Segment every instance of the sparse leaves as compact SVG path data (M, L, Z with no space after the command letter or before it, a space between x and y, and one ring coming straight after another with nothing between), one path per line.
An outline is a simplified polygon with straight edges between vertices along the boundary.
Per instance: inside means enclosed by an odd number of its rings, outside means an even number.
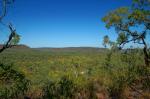
M119 35L117 39L117 42L120 44L127 41L128 40L128 36L123 32L119 33Z
M19 35L16 33L15 33L10 43L12 45L17 45L19 43L20 39L20 35Z
M18 44L20 40L20 36L15 32L17 31L13 28L12 24L6 25L8 24L3 23L3 19L6 15L7 7L7 5L11 4L15 1L13 0L2 0L0 1L2 4L2 9L0 15L0 21L4 26L5 24L6 28L8 28L10 30L10 34L7 41L6 42L0 50L0 53L4 51L6 49Z
M108 35L106 35L105 37L104 35L103 44L105 47L109 44L110 41Z
M126 7L122 7L117 9L113 11L112 11L106 15L106 16L102 18L102 22L103 20L106 24L106 28L108 28L108 29L113 26L119 24L123 23L121 22L124 21L123 18L127 18L129 9Z
M119 47L124 46L125 44L130 42L139 44L143 44L144 46L143 51L145 55L145 62L147 66L148 64L146 63L150 63L148 60L150 59L150 56L148 56L147 49L147 43L145 41L147 34L149 34L150 26L150 0L133 0L133 6L129 8L127 7L122 7L110 12L104 17L102 19L106 24L106 28L115 28L117 35L118 33L117 43Z

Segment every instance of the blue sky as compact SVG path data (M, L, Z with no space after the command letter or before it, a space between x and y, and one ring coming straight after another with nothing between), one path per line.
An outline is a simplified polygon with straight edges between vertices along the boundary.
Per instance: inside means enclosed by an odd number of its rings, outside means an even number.
M107 12L122 6L126 6L131 4L131 0L15 0L15 3L11 6L10 6L8 11L9 11L5 20L10 21L13 23L17 30L17 32L21 35L21 39L20 44L25 44L30 46L31 47L78 47L82 46L95 47L102 47L102 40L103 36L109 34L109 35L111 39L115 39L116 36L113 30L108 30L106 29L104 24L101 20L101 19ZM4 41L4 37L8 36L8 34L4 36L4 34L0 33L1 39L1 41Z

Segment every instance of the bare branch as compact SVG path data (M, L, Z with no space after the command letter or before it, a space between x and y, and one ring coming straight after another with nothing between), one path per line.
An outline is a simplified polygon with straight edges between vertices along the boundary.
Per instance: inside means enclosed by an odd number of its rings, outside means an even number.
M4 50L13 46L15 45L11 45L11 41L15 35L15 31L16 31L10 23L9 26L8 26L10 30L11 34L10 34L8 39L6 43L6 44L3 45L2 49L0 49L0 53L4 51Z
M14 0L9 0L11 1L7 0L3 0L1 1L2 3L2 11L0 17L0 22L1 24L6 26L10 31L10 34L8 39L4 45L3 46L1 50L0 48L0 53L4 51L4 50L13 46L15 45L11 45L11 42L15 35L16 35L16 31L13 27L12 24L7 25L1 21L3 20L3 19L6 15L7 10L6 12L7 8L7 4L10 4L14 2Z
M0 20L1 22L4 17L5 17L6 13L6 4L7 6L6 0L2 0L2 11L0 16Z

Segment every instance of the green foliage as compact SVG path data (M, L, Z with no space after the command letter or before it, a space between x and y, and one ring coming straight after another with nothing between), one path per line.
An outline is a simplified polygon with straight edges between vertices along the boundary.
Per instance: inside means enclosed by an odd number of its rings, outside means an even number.
M16 32L12 39L10 43L12 44L10 45L17 45L19 43L20 39L20 34L19 36Z
M45 98L59 99L61 98L76 99L80 98L87 99L95 99L99 96L107 97L105 95L112 97L120 97L123 99L124 95L124 90L130 88L130 86L139 80L143 78L142 83L142 87L143 93L149 88L149 80L145 78L148 73L150 69L144 68L142 70L142 66L144 63L143 54L141 49L131 49L119 51L113 50L100 50L96 51L94 50L90 52L85 50L80 52L78 51L63 51L57 52L59 51L54 51L30 49L10 49L1 54L0 61L5 63L9 61L10 62L15 63L13 67L24 74L26 78L30 80L30 85L29 89L25 94L30 97L34 99L46 97ZM136 85L140 85L141 83L136 83ZM132 93L131 91L128 92Z
M136 7L140 8L138 7L143 8L143 6L147 6L145 7L150 6L150 0L133 0L133 7L136 8Z
M130 52L130 50L127 50L127 53L123 55L121 53L121 62L124 64L126 64L126 66L123 66L118 63L118 65L113 65L110 57L113 57L112 54L108 54L105 63L105 67L109 67L104 69L108 71L109 71L108 76L109 74L111 79L112 77L112 83L108 84L109 88L108 89L111 97L114 97L118 99L120 99L124 96L121 96L126 87L128 87L135 90L143 90L141 91L149 90L149 86L150 87L148 83L150 81L149 74L150 76L149 69L149 65L150 61L149 60L150 58L148 53L147 44L145 41L147 35L149 34L150 26L149 21L150 23L150 1L148 0L133 0L133 4L132 7L128 8L126 7L122 7L110 12L104 17L103 16L102 21L106 23L106 28L108 28L108 29L112 27L115 28L117 35L118 33L117 43L116 41L117 47L123 47L125 44L130 42L138 44L143 44L144 46L143 50L144 56L145 64L147 67L144 66L137 61L137 55L135 54L136 50L134 50ZM120 67L117 66L121 65L120 66ZM140 85L140 89L139 87Z
M28 81L23 74L19 72L12 68L12 65L8 65L0 64L0 98L3 99L17 98L19 95L23 95L25 91L26 92L27 91L29 83L29 79Z
M139 59L140 60L142 60L142 57L139 57L141 52L141 50L135 49L129 49L124 52L122 52L116 56L114 51L111 51L107 56L105 60L106 60L104 65L105 67L104 69L107 80L109 77L109 82L107 83L105 83L108 89L109 95L110 97L120 99L125 99L128 97L124 95L125 90L130 88L132 87L136 88L133 90L136 92L135 89L137 90L143 90L143 92L147 90L149 90L150 87L148 82L150 81L150 78L145 76L149 75L150 72L148 67L145 67L141 66L145 63L140 63ZM114 64L114 60L113 59L114 57L118 57L118 60L116 64ZM137 93L138 95L140 94L138 93ZM140 88L138 87L141 86Z
M117 39L117 43L121 44L123 42L127 41L128 37L127 36L123 31L121 34L120 32Z
M43 98L46 99L76 99L80 98L87 99L96 99L98 98L98 94L102 95L100 96L106 98L107 96L107 92L103 85L102 84L102 83L97 80L98 81L93 81L93 79L89 80L87 84L84 86L79 86L79 85L74 83L73 80L69 79L70 78L63 76L65 77L63 77L57 82L49 82L46 87L45 89L44 87L44 93Z
M106 35L105 37L104 35L103 44L105 47L109 44L110 41L108 36Z
M119 8L109 13L104 17L102 18L102 22L103 20L106 24L106 26L108 29L112 26L117 25L115 24L120 24L125 17L126 19L129 13L128 11L130 10L126 7L122 7L120 8Z
M124 46L125 44L130 42L138 44L144 44L142 45L146 46L145 40L147 35L149 34L150 26L149 24L150 20L150 11L149 9L150 5L150 1L148 0L133 0L133 6L129 7L122 7L117 9L110 12L105 16L102 19L103 23L104 21L106 25L106 28L115 28L116 32L118 35L117 44ZM142 31L139 31L140 30Z
M76 87L75 89L76 86L73 84L72 80L70 80L66 77L62 77L58 83L50 82L46 88L44 88L44 93L45 93L44 97L43 95L44 99L72 99L73 96L75 92Z

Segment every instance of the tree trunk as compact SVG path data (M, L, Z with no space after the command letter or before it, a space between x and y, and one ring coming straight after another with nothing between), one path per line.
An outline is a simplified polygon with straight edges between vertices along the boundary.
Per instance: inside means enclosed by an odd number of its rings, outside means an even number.
M143 37L142 40L142 41L144 45L143 51L144 55L145 65L148 66L150 65L150 58L147 51L148 50L147 45Z

